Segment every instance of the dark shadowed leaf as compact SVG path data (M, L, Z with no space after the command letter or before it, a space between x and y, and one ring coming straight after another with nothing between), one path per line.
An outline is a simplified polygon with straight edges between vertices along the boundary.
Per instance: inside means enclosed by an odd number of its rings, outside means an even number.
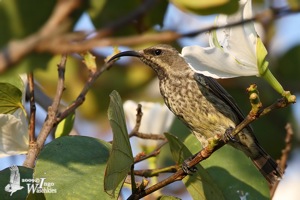
M24 39L30 35L37 33L42 27L46 24L54 10L55 6L59 1L54 0L50 0L42 2L38 0L29 0L25 1L21 0L11 0L7 1L1 1L0 6L0 26L1 24L0 33L0 45L1 49L6 47L12 40L20 40ZM52 55L46 53L40 54L42 53L32 52L14 65L16 72L22 72L27 71L34 68L45 68ZM77 10L70 14L67 23L61 23L62 27L56 27L57 29L64 30L66 29L71 30L73 25L74 25L79 17L87 7L87 1L82 1L81 4L82 4Z
M215 152L208 158L200 163L206 170L221 190L226 199L235 200L233 199L239 200L244 198L251 199L269 199L269 191L267 183L263 176L260 173L253 164L251 160L242 152L228 145L226 145ZM185 141L184 143L189 149L192 153L196 153L202 148L198 140L191 134Z
M113 137L112 148L109 159L107 165L104 182L104 187L108 194L112 195L113 197L117 196L116 188L120 187L123 183L134 161L127 131L125 120L125 116L124 114L122 101L119 95L115 90L110 95L110 103L108 111L108 116L113 133Z
M140 5L147 1L129 1L109 0L107 1L91 0L91 7L88 12L96 28L102 28L106 26L110 26L112 24L116 24L117 21L120 20L124 21L128 16L132 16L138 9ZM154 1L149 4L155 4L151 9L148 5L144 14L140 15L134 19L130 23L124 24L126 26L121 27L122 23L118 23L118 28L123 30L121 31L117 31L116 34L126 35L143 32L149 29L152 29L154 25L162 24L164 16L168 3L167 1Z
M219 188L218 187L214 182L214 181L203 167L199 164L195 166L199 169L191 176L187 176L182 180L193 199L220 199L218 200L224 199L223 195ZM170 148L174 161L180 164L186 159L192 156L192 154L189 150L177 137L172 135L168 133L165 133L165 135L168 140Z

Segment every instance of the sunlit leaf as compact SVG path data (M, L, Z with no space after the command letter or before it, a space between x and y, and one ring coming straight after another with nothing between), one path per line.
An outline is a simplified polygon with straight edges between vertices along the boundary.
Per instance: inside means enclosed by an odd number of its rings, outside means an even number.
M269 194L269 189L266 181L264 178L256 168L250 159L242 152L228 145L226 145L220 149L212 154L212 155L207 159L200 163L204 167L221 190L226 199L238 199L236 200L242 199L243 196L248 199L270 199ZM184 144L189 148L192 153L196 153L202 148L198 140L192 134L185 140Z
M222 193L214 181L203 167L199 164L196 165L197 169L197 171L192 175L186 177L182 180L193 199L216 199L220 200L225 198L224 197ZM192 154L186 146L176 137L168 133L165 133L165 135L168 140L170 148L174 161L180 164L186 159L192 156Z
M237 11L238 9L238 4L239 6L238 0L220 0L200 1L194 1L176 0L171 0L177 7L181 9L190 11L198 14L205 15L216 14L220 13L227 14L231 14Z
M43 188L47 189L47 185L52 185L48 189L51 189L52 193L45 193L46 200L57 199L111 199L104 190L103 182L105 169L111 147L111 145L104 141L94 138L82 136L66 136L58 138L46 145L38 156L33 178L38 179L45 178Z
M108 111L108 116L112 129L113 133L113 137L112 148L109 159L107 165L104 182L104 187L108 194L114 197L117 196L116 189L122 185L133 163L133 157L126 126L125 120L125 116L124 114L122 101L119 95L115 90L110 95L110 103Z
M21 75L9 73L5 73L7 74L0 75L0 82L3 83L9 83L14 86L17 87L20 91L24 91L25 89L24 83L23 82L20 76Z
M85 52L81 54L83 57L83 62L90 71L95 72L97 69L97 65L95 59L96 57L94 55L87 51L88 52Z
M0 83L0 113L3 114L11 114L15 112L18 108L23 108L23 106L21 102L22 98L22 91L15 86L9 83Z
M69 135L69 134L71 131L72 130L75 119L75 113L71 113L73 114L68 115L65 119L60 122L57 127L55 133L55 138L57 138L63 136Z

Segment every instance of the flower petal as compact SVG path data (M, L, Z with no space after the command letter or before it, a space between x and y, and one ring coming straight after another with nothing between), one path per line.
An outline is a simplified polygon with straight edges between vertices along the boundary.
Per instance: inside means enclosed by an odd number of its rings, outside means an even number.
M168 131L173 121L174 117L173 113L164 105L159 103L145 102L139 102L142 106L142 110L143 114L139 132L144 133L159 134L163 134L163 133ZM138 105L136 102L129 100L123 104L125 114L128 121L128 123L131 129L133 129L136 123L136 112L135 112ZM143 139L141 139L137 142L142 146L155 146L157 145L157 141L151 141Z
M231 78L241 76L249 76L258 75L258 69L251 66L247 66L239 63L233 56L219 48L215 47L209 47L205 48L198 46L189 46L182 49L182 56L194 71L210 77L217 78Z
M160 134L165 132L169 129L174 118L174 116L165 105L159 103L147 102L139 102L142 106L142 110L143 114L141 124L139 131L143 133L149 133ZM124 103L124 110L130 126L132 128L135 126L136 122L136 112L135 112L138 104L133 101L129 100Z
M7 114L0 114L0 157L2 157L19 154L23 154L27 153L29 140L28 137L27 130L28 132L28 127L25 116L21 109L20 109L13 114L15 115Z
M250 22L252 23L248 23L230 28L223 29L217 30L216 35L219 42L223 47L225 52L229 52L233 56L241 63L245 65L257 68L256 63L257 63L256 52L256 46L257 34L254 27L254 23ZM251 0L247 1L240 1L240 8L238 12L234 14L229 16L225 15L220 15L217 19L217 25L220 26L237 22L247 19L251 18L252 16Z

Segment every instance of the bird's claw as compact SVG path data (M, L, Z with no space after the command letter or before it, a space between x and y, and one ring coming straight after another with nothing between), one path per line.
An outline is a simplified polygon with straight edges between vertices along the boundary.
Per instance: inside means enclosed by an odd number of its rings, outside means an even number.
M198 170L196 166L193 166L189 167L189 162L195 157L193 156L191 157L187 158L189 159L184 160L182 165L182 169L184 172L185 173L189 175L191 175L197 171Z
M225 143L227 141L235 142L239 142L238 141L232 134L232 132L233 128L231 127L227 129L226 130L224 134L224 139Z

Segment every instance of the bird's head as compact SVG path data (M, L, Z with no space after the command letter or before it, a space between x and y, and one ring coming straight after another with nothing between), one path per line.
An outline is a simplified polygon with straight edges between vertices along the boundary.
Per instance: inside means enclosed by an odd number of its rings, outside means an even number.
M127 51L119 53L113 56L108 62L120 57L127 56L137 57L143 62L147 65L151 67L157 74L159 78L161 78L166 77L164 76L173 72L171 71L176 71L180 70L177 68L182 68L187 66L187 64L183 58L176 49L169 45L164 44L160 44L152 47L147 48L143 50L137 51Z

